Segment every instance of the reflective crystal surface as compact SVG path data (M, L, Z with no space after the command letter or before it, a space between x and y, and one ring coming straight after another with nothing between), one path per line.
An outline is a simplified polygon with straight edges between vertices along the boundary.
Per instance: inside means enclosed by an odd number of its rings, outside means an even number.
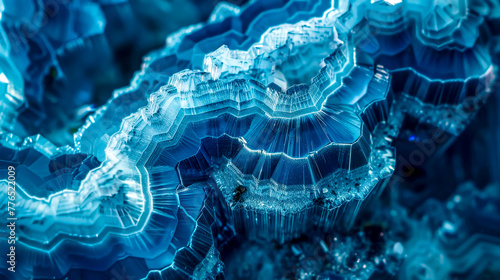
M0 111L0 192L1 218L16 225L0 229L0 252L15 251L16 257L2 253L1 276L10 279L446 279L484 279L500 276L498 230L498 157L497 75L500 4L493 0L425 0L245 1L232 2L113 0L88 1L2 0L0 24ZM128 82L134 60L143 55L142 65Z

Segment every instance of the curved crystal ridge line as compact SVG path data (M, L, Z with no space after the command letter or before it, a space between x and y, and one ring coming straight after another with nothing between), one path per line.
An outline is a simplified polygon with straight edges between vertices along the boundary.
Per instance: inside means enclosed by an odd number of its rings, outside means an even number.
M391 4L381 1L371 4L365 3L353 4L353 9L341 17L337 25L339 29L353 28L353 36L358 52L362 56L368 56L376 63L386 66L394 77L391 85L397 97L398 110L403 110L403 116L408 115L417 118L421 122L435 126L454 135L458 135L465 127L480 106L491 92L491 86L495 77L488 42L482 37L478 36L480 32L486 32L487 27L484 19L487 14L484 7L467 1L458 1L452 5L444 1L414 3L407 1ZM431 9L422 9L426 5Z
M227 28L228 21L209 24L205 26L197 25L183 29L167 38L167 48L153 53L145 58L143 69L134 78L130 87L122 90L116 91L113 98L93 115L75 136L75 145L84 152L96 154L100 160L104 159L104 149L110 136L118 130L122 119L146 104L145 101L149 95L157 90L171 75L188 67L194 62L202 58L205 54L213 51L222 45L235 42L228 47L244 48L259 40L261 36L269 27L286 22L294 23L312 17L322 15L326 9L330 7L330 1L313 2L291 1L285 4L278 1L265 2L257 1L252 3L236 17L230 17L231 26L241 28L242 38L247 38L238 42L227 38L233 38L236 30ZM207 40L211 40L210 47L203 50L196 46L205 45ZM202 68L202 64L193 67ZM339 5L346 5L344 1Z
M382 0L369 2L360 0L351 1L352 11L344 15L340 22L345 30L350 30L360 21L362 17L366 17L369 21L371 26L375 27L377 33L388 35L405 29L410 22L414 26L416 38L422 43L437 49L454 48L458 49L471 48L479 37L480 27L484 22L484 19L487 14L486 9L482 5L478 5L472 1L461 0L455 1L409 1L405 0L394 3Z
M372 167L371 176L366 175L368 162L372 165L382 156L377 152L373 152L366 161L360 160L356 162L331 162L330 168L321 167L319 157L328 159L338 157L338 153L346 153L333 145L329 145L317 151L314 155L302 160L290 158L284 155L249 150L240 140L225 136L218 138L207 138L202 140L202 148L195 156L184 161L179 166L183 184L193 181L200 180L207 174L214 177L229 204L234 208L243 207L248 210L257 210L263 212L271 212L278 211L282 214L294 213L311 206L318 197L322 197L323 201L322 207L335 208L353 199L362 200L369 194L379 181L379 177L384 177L381 172ZM237 200L234 195L235 189L243 185L245 186L244 202L239 203L239 195ZM339 172L343 174L357 174L354 178L347 178L342 184L336 184L340 179ZM201 179L193 178L192 169L201 174ZM197 165L207 166L197 171ZM353 153L352 158L364 156ZM384 168L390 167L390 163L384 163ZM217 168L210 167L215 163ZM341 172L342 168L348 172ZM343 175L349 177L353 175Z
M186 155L193 153L198 149L198 141L200 140L192 141L195 139L201 139L200 135L196 136L199 132L202 135L207 135L206 130L201 128L206 126L202 125L198 128L194 127L188 128L184 135L188 135L187 137L186 144L181 145L169 143L172 142L171 138L174 137L174 138L178 137L177 135L173 136L170 134L161 136L156 142L160 143L158 148L151 147L149 153L155 154L156 156L148 159L152 164L157 161L161 161L165 164L169 164L171 166L175 166L178 161L177 156L178 152L172 154L167 147L174 147L179 150L181 146L183 151L189 150L191 152L185 152ZM371 164L382 166L384 166L384 169L388 168L385 173L379 171L371 173L374 177L372 179L368 180L366 185L362 187L369 191L375 186L379 179L385 177L391 173L391 166L395 163L389 160L388 162L376 163L378 162L372 162ZM165 112L165 106L160 105L161 103L157 105L151 106L147 113L146 119L150 119L150 124L161 125L156 119L159 115L159 111ZM378 74L376 77L387 82L387 77L384 78L383 75ZM380 159L390 155L390 152L389 155L377 154L376 158ZM377 104L369 99L364 101L367 104ZM229 131L237 132L237 130L233 130L230 125ZM381 87L386 94L387 87ZM318 164L318 166L328 166L325 164ZM377 118L372 116L371 117L376 122ZM224 132L219 130L218 130L217 134ZM183 80L190 83L193 81L187 80ZM375 86L370 88L381 89ZM163 96L163 98L167 99L168 95ZM168 112L172 112L174 110L167 110ZM387 111L385 111L385 116L387 116ZM156 99L154 100L158 102L160 100ZM296 211L300 210L300 208L294 210ZM153 116L153 120L149 118ZM338 202L342 203L342 199ZM261 204L264 201L260 200ZM334 154L332 158L336 157ZM364 196L361 194L360 198ZM362 97L360 100L364 100ZM236 127L240 127L237 124ZM186 146L187 143L190 146ZM276 211L282 211L283 209ZM382 96L387 97L383 94ZM144 119L144 114L142 116ZM300 175L300 173L296 175Z
M99 172L112 173L108 169L98 168L86 178L89 180L95 180L95 185L81 188L76 192L66 191L52 195L46 200L37 200L28 206L31 209L37 209L37 211L50 211L54 208L59 211L63 210L71 217L71 212L78 213L81 219L81 210L86 211L91 214L93 209L103 204L105 209L109 206L110 210L99 210L109 215L99 215L100 219L106 218L106 224L117 224L122 226L123 232L128 229L137 225L139 217L144 210L140 205L145 205L139 185L127 180L120 170L128 168L119 168L120 163L115 162L107 166L112 170L115 171L113 179L122 181L111 185L105 184L109 179L103 178ZM82 235L83 229L74 224L70 227L72 231L80 232L78 239L82 242L81 238L89 239L84 243L96 245L96 240L103 240L108 234L107 228L103 228L101 223L97 221L93 229L87 227L85 230L86 234ZM53 228L59 231L54 239L43 241L44 247L49 248L57 244L58 247L68 243L74 238L75 234L67 235L69 229L59 228L55 226ZM119 210L126 213L118 217L119 222L114 222L114 201L123 204L123 201L129 201L127 205L135 205L140 206L136 209L130 209L126 211ZM153 171L151 181L151 192L154 192L155 183ZM21 187L19 196L21 200L26 199L28 195L25 195ZM33 217L38 224L44 224L29 213L24 218ZM37 229L32 227L27 235L33 234ZM60 268L63 271L72 265L68 262L65 268ZM157 199L155 205L161 205L161 199ZM105 189L94 186L110 186ZM112 263L114 259L110 258L107 263ZM138 254L129 252L129 256ZM164 194L165 186L161 185ZM154 219L150 219L149 223L153 223ZM147 250L148 254L151 255L151 250ZM109 200L113 205L107 205ZM64 243L62 238L66 235ZM166 170L161 170L164 175ZM98 203L87 203L94 201ZM103 263L101 267L106 267ZM92 243L88 242L93 239ZM88 205L86 209L84 205ZM20 215L22 217L24 213Z
M172 53L173 51L177 51L179 50L175 47L182 42L186 35L193 31L193 28L198 29L203 28L203 27L199 25L192 28L179 32L179 35L174 35L170 37L167 41L169 41L172 46L165 49L166 50L161 52L164 53ZM110 132L109 134L105 135L98 135L102 133L99 131L106 131L102 129L97 129L97 137L93 137L90 139L94 139L97 138L100 143L103 143L96 146L98 146L104 147L103 146L109 137L115 130L116 132L118 128L119 127L115 126L114 127ZM135 99L134 95L135 96L141 95L144 94L140 92L142 92L149 91L148 87L151 82L140 82L140 86L138 86L139 88L131 92L132 98L133 99ZM158 67L153 67L149 66L150 64L151 59L146 59L147 63L145 67L143 68L143 72L149 69L153 69ZM352 4L354 10L357 9L361 9L357 7L359 6L363 6L365 4L363 3ZM399 5L395 5L397 6L399 10L402 10L401 6L408 7L406 6L410 7L412 5L404 3ZM100 157L98 158L103 159L102 152L102 148L97 150L97 153L99 153ZM134 107L137 108L145 104L143 103L142 103L138 106L133 106L132 105L132 110L131 110L127 112L132 112L135 110ZM79 145L81 137L82 136L76 136L77 138L77 145ZM351 26L353 26L362 18L358 18L358 19L353 22L355 23L351 23ZM411 13L409 14L415 13L409 8L405 9L409 11L404 13ZM124 98L119 100L122 101L120 102L127 101L127 97ZM375 7L371 8L376 10L377 5L371 5ZM178 64L172 63L169 65L176 65ZM426 69L433 68L431 67L426 67ZM93 130L90 128L88 133ZM385 6L381 8L388 9ZM337 26L342 26L341 24L337 24ZM96 114L96 117L99 117L99 114ZM84 147L85 151L89 149ZM113 122L107 121L105 122L109 123ZM383 19L387 21L387 18ZM126 108L128 106L122 106ZM80 133L76 135L81 135L81 133ZM93 144L92 146L96 145L97 144ZM126 115L121 115L123 116L122 118ZM393 60L396 61L400 61L398 60ZM119 93L123 93L124 92L119 92ZM210 30L214 30L216 29L212 29ZM198 37L196 38L200 38L202 37ZM157 56L159 55L155 55L153 56ZM148 72L146 73L150 73L152 72ZM113 112L116 113L116 111ZM136 80L137 82L137 77ZM152 91L155 89L151 90ZM116 94L119 95L118 93ZM147 97L147 92L146 95ZM110 106L112 105L111 103Z
M5 128L7 132L13 132L23 137L39 133L59 145L72 145L74 130L80 127L85 118L95 110L95 103L100 104L108 93L106 86L121 84L130 70L119 67L122 61L113 58L125 44L131 47L131 57L137 56L145 50L157 45L158 35L186 22L196 20L200 15L198 7L193 7L190 1L180 1L176 3L176 10L157 9L162 1L154 1L147 8L135 1L102 1L84 0L80 1L44 0L26 0L20 5L18 1L6 0L1 23L8 33L7 39L12 46L9 55L25 79L25 89L18 94L23 97L22 106L15 106L16 110L10 127ZM141 32L141 43L131 43L139 32ZM181 15L187 7L196 9L186 15ZM160 23L166 23L157 29L151 26ZM159 17L160 11L166 12L166 16ZM134 22L123 26L123 22ZM174 13L178 9L182 13ZM169 22L163 18L170 18Z
M421 45L420 41L411 37L409 31L401 31L406 34L397 35L398 38L407 38L408 42L399 42L399 47L395 50L386 49L396 45L387 41L392 40L390 36L377 35L378 42L380 49L375 52L361 46L359 50L368 52L379 63L391 70L406 68L413 68L428 77L434 79L453 80L464 79L481 76L487 71L491 64L491 59L488 53L487 45L478 43L472 47L464 50L449 49L437 50L430 46ZM425 67L429 65L434 65L434 68ZM447 65L451 67L444 68L443 65ZM390 58L397 58L392 60Z
M238 48L246 49L255 42L260 40L263 34L270 28L286 23L295 23L315 17L319 17L332 6L330 1L318 1L314 2L300 1L290 1L286 3L281 1L275 1L261 2L257 1L252 3L236 17L229 18L222 22L203 26L198 25L182 30L175 34L167 37L167 48L153 53L145 59L148 66L147 71L155 71L154 63L161 63L168 62L172 58L171 54L175 53L181 58L194 64L193 69L201 69L202 58L207 53L214 51L222 45L230 41L229 47L233 49ZM341 5L347 5L343 1ZM169 48L168 45L174 45Z
M154 208L156 212L151 217L148 225L144 227L142 233L130 234L125 236L109 235L103 235L99 243L85 244L86 236L82 235L67 237L59 242L56 246L47 251L41 250L39 246L31 247L25 238L21 237L19 247L25 256L47 260L43 269L38 271L37 276L46 277L57 275L62 276L71 268L80 267L87 267L97 270L106 270L114 263L124 258L124 251L126 255L139 257L150 263L149 268L160 268L169 265L178 248L185 246L189 240L190 233L194 230L194 219L198 214L199 206L204 198L204 193L197 194L196 189L192 189L179 194L169 193L164 188L161 192L157 192L152 195L159 198L155 200L158 205ZM32 234L40 227L58 227L51 223L44 222L35 224L25 229L21 228L20 235L25 237L28 233ZM41 229L41 233L37 234L39 238L52 233ZM78 226L75 222L82 219L68 220L74 227ZM96 249L101 253L97 256L89 258ZM63 263L58 263L57 259L68 259ZM161 212L162 207L169 211ZM28 267L32 265L28 263L23 263ZM70 256L81 256L76 259ZM21 201L20 206L26 207ZM177 212L176 207L182 209ZM2 205L7 203L2 200ZM74 251L76 247L78 251Z
M43 199L53 193L66 189L73 189L79 185L89 171L97 167L100 163L95 157L77 153L67 153L47 155L44 151L37 151L36 147L26 145L19 148L1 145L0 150L2 154L2 159L6 165L16 166L17 179L16 183L30 188L25 190L32 195ZM3 176L1 179L7 179L7 175Z
M209 23L213 23L222 21L229 17L236 16L240 14L242 9L238 6L225 2L219 2L212 11L208 20Z
M312 54L320 60L328 54L335 49L335 46L341 42L336 40L337 35L332 23L329 23L329 18L323 19L314 19L296 24L290 25L281 25L277 28L271 29L263 35L259 43L252 45L247 51L235 50L230 50L226 47L220 48L213 52L206 55L204 61L204 70L211 73L214 79L219 78L221 74L225 73L234 74L244 71L255 70L259 71L270 72L278 65L282 64L294 56L307 54L302 48L311 46L313 47ZM265 85L270 82L264 82Z
M391 71L392 76L400 80L404 80L404 83L393 83L393 88L395 92L400 92L414 97L424 103L435 106L452 106L463 103L468 98L474 97L483 92L491 92L492 83L495 78L494 70L492 64L482 75L476 77L474 76L464 79L451 79L447 80L435 79L431 79L419 73L413 69L400 69ZM428 92L435 92L432 95Z
M41 219L35 222L29 227L20 228L20 250L26 251L24 255L47 260L44 269L38 272L43 278L55 275L64 275L70 268L84 265L100 270L104 270L117 261L123 258L123 252L130 251L126 255L136 256L151 260L150 268L160 268L169 264L177 249L187 244L189 236L186 232L191 232L194 228L194 219L197 215L204 195L197 192L196 188L176 194L176 185L168 189L155 190L153 184L151 190L153 197L158 197L154 215L150 218L148 226L144 227L141 234L130 234L122 236L101 234L88 234L90 227L85 225L85 215L67 219L66 217L65 222L71 223L70 227L86 229L81 231L78 236L71 236L63 239L65 229L53 224L51 220L54 215L52 211L67 211L68 201L55 200L56 208L44 208L49 212L44 214L39 206L34 204L40 203L40 199L31 197L31 202L24 199L26 195L22 185L18 182L19 205L27 210L29 214L18 216L21 221L32 215L41 215ZM30 149L39 151L38 156L54 161L66 156L73 157L79 156L70 147L56 148L44 139L40 137L36 139L28 139L21 145L13 141L2 143L19 154ZM47 235L52 235L52 246L41 251L41 246L36 244L43 241ZM70 258L64 264L55 262L59 259L67 259L69 255L81 255L79 259ZM100 253L97 259L92 260L88 258L97 249ZM36 161L38 165L31 165L31 168L45 167L40 159ZM64 191L62 198L72 201L68 191ZM7 195L3 195L2 205L7 203ZM22 166L18 166L19 175L23 175ZM33 235L35 240L26 239L27 235ZM55 179L56 183L64 174L60 174ZM134 193L129 193L128 197L133 197ZM37 154L30 153L30 158ZM36 169L35 172L41 172L40 168ZM25 263L26 267L32 266L28 263ZM76 205L84 205L77 201ZM91 244L87 241L95 239ZM182 211L176 211L178 206ZM78 181L72 180L73 185ZM43 198L42 203L48 201ZM94 219L91 223L98 223ZM53 202L52 196L48 198ZM78 248L75 254L74 248Z
M410 77L414 75L420 78L407 78L408 83L402 87L392 85L393 89L401 94L397 103L404 104L402 110L410 116L418 117L420 122L433 125L442 130L449 132L453 135L459 135L466 127L469 121L483 104L492 92L495 78L493 67L490 67L486 73L479 77L472 77L463 81L457 81L453 80L449 81L433 80L420 76L416 73L409 74ZM405 70L400 72L394 72L394 79L400 79L404 77L408 77L409 70ZM435 97L426 94L431 89L437 93ZM461 102L459 104L451 98L460 98ZM420 116L422 111L428 112L424 117ZM415 81L423 81L417 85Z
M452 34L457 30L461 32L468 32L475 35L451 36L450 40L437 44L427 43L420 37L421 33L426 27L422 25L422 17L433 15L436 9L441 9L446 1L435 1L415 3L407 1L402 1L398 4L392 5L380 1L374 4L362 3L352 5L357 8L343 15L346 19L339 21L338 28L343 29L354 28L356 40L359 48L373 56L387 56L402 55L408 59L385 59L383 65L389 69L406 68L412 67L423 74L432 79L466 79L472 76L479 76L484 74L491 64L486 44L477 35L484 25L484 14L475 15L476 11L467 8L467 1L458 1L461 5L446 5L445 9L452 10L456 14L447 21L439 21L446 26L433 26L439 31ZM457 65L449 68L425 66L436 64L438 56L443 58L438 61L443 65ZM465 45L459 45L463 36L467 38ZM403 53L408 48L412 49L414 53ZM468 22L473 26L465 27L463 21ZM456 25L456 28L449 29L448 25ZM432 9L421 9L426 5ZM385 29L380 29L385 25L387 25ZM365 9L360 9L365 5ZM359 22L362 23L356 27Z
M176 252L175 257L172 264L160 270L151 270L144 279L185 279L191 277L198 279L215 279L215 276L222 271L222 264L218 250L216 249L217 243L214 238L216 234L215 230L218 219L216 211L214 209L216 201L214 190L209 187L204 190L207 192L207 199L204 200L202 208L199 215L196 220L196 229L192 235L188 246L180 249Z
M392 114L412 114L413 110L423 110L427 116L421 121L435 124L440 115L438 110L457 109L483 82L487 92L493 73L490 60L477 36L483 17L455 10L439 1L433 2L429 13L407 1L394 5L354 2L350 11L342 16L346 3L338 10L321 10L324 1L313 5L300 1L292 1L266 14L269 18L301 3L305 5L305 13L297 12L290 17L291 24L267 24L260 15L258 20L245 20L259 4L251 4L241 12L235 11L214 20L208 25L189 28L168 39L174 44L146 59L143 71L136 76L130 88L115 92L115 97L93 117L75 137L77 149L63 148L62 156L79 152L104 161L100 166L89 171L87 177L75 186L46 197L31 193L32 187L19 186L20 220L34 225L20 232L21 244L37 259L65 259L76 247L78 257L90 255L94 249L104 253L100 257L90 260L69 259L61 264L49 261L52 270L45 275L64 275L69 269L85 266L104 271L112 264L128 256L145 259L147 269L168 268L149 276L171 278L208 274L213 276L220 265L212 232L214 220L204 221L211 214L202 185L215 182L229 206L232 217L239 223L266 234L274 229L260 228L255 221L274 219L276 225L297 222L303 227L284 227L281 231L294 231L288 236L274 232L272 238L282 241L307 230L313 217L321 217L326 224L338 216L354 217L340 212L351 207L354 214L376 185L393 172L394 159L388 138L394 137L398 128L391 128L386 122L399 124ZM457 58L451 65L460 67L444 74L423 65L438 54ZM381 66L369 67L373 62L387 65L395 75L409 75L397 90L396 107L392 107L392 91L397 84ZM205 41L203 33L212 27L228 24L220 36ZM418 50L418 55L431 54L409 62L407 49ZM49 147L37 158L48 157L54 162L53 147ZM20 150L36 150L41 147L34 144L33 148L24 145ZM431 96L429 88L437 88L439 94ZM220 48L220 39L232 42ZM470 35L474 42L464 42L465 35ZM390 38L397 36L403 38L400 43ZM420 86L416 91L410 90L416 82ZM374 26L380 29L372 34L370 30ZM413 28L417 30L417 36L411 37ZM322 18L305 19L322 14ZM354 38L345 34L353 30ZM302 67L309 59L314 62ZM464 113L463 120L471 116ZM393 63L387 58L399 60Z
M17 115L10 121L16 125L6 132L14 132L23 137L42 131L48 134L53 130L61 130L61 143L67 143L68 132L61 129L62 124L57 122L68 119L75 114L74 110L87 103L91 92L86 82L92 83L87 76L80 75L68 67L68 61L79 61L80 70L94 63L105 60L109 47L104 36L104 29L106 25L106 19L99 3L88 1L74 2L25 1L23 10L17 7L19 1L3 0L5 8L2 13L1 24L7 33L11 46L8 52L12 60L21 73L24 80L24 86L19 93L22 97L23 106L16 108ZM66 106L49 106L51 94ZM72 75L81 79L73 79L71 86L60 81ZM62 91L71 91L75 94L63 94ZM80 58L82 53L86 56L85 61ZM90 51L94 52L92 56L88 55ZM67 119L61 118L63 114Z
M173 127L170 133L162 129L158 130L164 135L178 135L180 125L176 120L179 116L183 119L195 114L204 115L196 109L191 113L181 106L180 96L189 94L183 91L176 97L170 92L164 92L151 96L149 106L130 117L123 123L121 133L125 137L120 140L120 134L114 135L106 151L107 159L100 167L91 171L78 192L65 191L51 195L47 200L37 200L30 202L29 208L41 211L50 211L54 209L64 209L68 217L77 214L81 216L83 210L90 214L100 207L104 207L98 219L106 219L106 225L117 225L117 228L103 227L103 223L95 222L93 228L85 228L86 234L82 235L83 229L77 226L65 227L63 223L55 238L47 241L44 247L49 248L62 242L65 236L64 242L69 242L73 239L78 239L82 242L82 237L86 238L85 244L97 244L98 240L103 240L116 235L109 233L114 232L118 235L129 236L135 232L145 232L144 223L153 224L152 216L157 211L161 211L161 198L156 198L156 204L152 205L152 194L158 186L162 191L163 196L166 187L164 181L157 181L161 185L156 185L154 168L143 170L141 162L142 158L149 158L148 153L141 152L148 148L144 145L153 140L154 131L159 127ZM139 207L127 210L125 215L116 217L115 203L123 204L124 200L129 205L134 205ZM170 80L181 90L186 86L190 87L192 80L184 80L174 77ZM207 74L192 72L192 78L201 84L207 80ZM162 165L161 176L175 175L175 171L167 165ZM19 215L26 219L31 219L40 223L40 217L25 212ZM136 252L129 252L133 249L123 248L131 256L142 256ZM172 189L179 184L174 181L166 184ZM146 205L154 206L150 213L144 213L147 209ZM21 190L19 195L22 199L29 199ZM189 71L184 73L180 73L181 77L190 75ZM134 164L139 168L139 172L134 172ZM119 141L124 141L125 146L121 146ZM215 104L225 100L214 100ZM232 108L240 111L246 108ZM141 189L141 185L151 187ZM366 104L373 102L369 98ZM197 149L191 148L194 154ZM143 182L139 179L142 173ZM251 105L247 110L253 110ZM163 113L165 119L160 119ZM137 132L132 133L132 127ZM135 138L146 137L141 140ZM194 143L187 143L190 147ZM185 146L182 153L186 153ZM383 95L375 98L383 98ZM364 107L358 108L363 111ZM337 102L342 101L341 97Z
M130 210L139 213L130 221L112 222L113 216L108 217L108 224L119 224L123 227L117 230L124 232L139 226L141 217L145 216L145 207L140 205L147 205L151 203L150 189L140 188L139 173L132 173L134 164L141 169L140 164L134 163L134 159L141 162L141 158L149 159L148 152L144 149L151 149L145 145L154 140L155 130L160 129L161 135L174 140L176 135L182 136L185 124L175 121L180 117L184 120L190 119L194 115L184 108L181 101L182 91L179 95L169 91L162 91L150 97L149 106L140 110L125 120L121 131L113 137L107 149L107 160L98 168L91 171L78 192L65 191L51 196L48 201L37 201L30 206L39 209L50 209L59 203L63 197L70 203L65 203L69 214L77 209L85 209L85 206L96 207L100 204L107 204L101 200L129 199L127 205L138 205L140 210ZM101 236L106 235L107 230L114 231L108 227L97 230L97 234ZM118 182L105 189L100 188L92 191L97 186L111 185L107 181ZM200 84L206 75L200 72L201 77ZM71 232L77 228L73 227L66 229ZM171 132L165 131L161 128L170 128ZM187 148L183 146L183 152L186 153ZM28 214L31 219L39 219ZM186 80L189 85L192 80ZM92 206L91 201L97 202ZM163 170L164 174L169 170ZM141 185L147 186L146 182ZM81 210L76 211L81 214ZM142 136L146 138L141 140ZM94 232L86 228L90 232Z
M472 27L465 28L461 26L460 31L473 33L477 36L466 34L467 44L461 47L459 43L461 37L453 36L451 41L446 41L440 45L434 44L428 44L418 36L425 27L421 26L422 21L419 17L413 18L414 13L429 11L425 9L418 9L419 4L403 2L392 6L381 2L368 6L365 15L361 12L347 13L361 20L361 24L356 28L355 36L360 50L369 54L379 63L391 70L406 68L412 68L431 79L441 79L445 80L462 79L481 76L487 71L491 64L491 59L488 53L487 44L477 35L484 24L483 16L474 16L474 20L469 20L475 23ZM385 24L391 25L395 22L400 23L388 29L381 30L378 25ZM373 13L384 13L385 11L393 16L380 16L373 20ZM456 9L458 6L448 5L448 9ZM466 1L459 1L464 5L466 10ZM450 32L442 26L443 32ZM430 4L432 8L437 2ZM393 17L399 17L396 22ZM467 10L468 14L473 11ZM395 15L392 10L396 10Z

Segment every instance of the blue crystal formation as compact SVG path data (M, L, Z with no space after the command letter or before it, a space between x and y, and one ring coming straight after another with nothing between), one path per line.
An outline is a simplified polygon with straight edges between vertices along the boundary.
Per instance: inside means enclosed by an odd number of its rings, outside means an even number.
M4 9L2 13L1 24L10 46L7 51L13 65L22 76L24 87L18 94L22 95L23 102L20 107L16 102L10 102L11 110L15 111L16 117L0 120L9 123L12 127L10 131L14 131L22 137L46 131L41 129L53 130L58 126L66 126L77 110L93 100L90 92L93 86L90 76L86 74L96 64L103 66L110 51L108 44L104 37L104 31L106 24L106 19L99 3L92 1L70 2L66 1L12 1L6 0L2 2ZM72 67L72 63L77 63L82 67L78 70ZM59 106L54 110L56 101L65 106ZM65 119L60 119L61 113L69 117Z
M456 136L461 133L492 91L495 74L490 42L481 34L498 32L489 23L496 20L493 3L457 1L312 1L292 0L288 1L255 1L239 6L220 2L205 23L188 26L168 36L166 46L147 55L128 87L116 90L108 102L91 114L75 134L72 145L57 145L46 138L67 137L69 132L50 128L47 135L25 136L45 131L38 126L60 112L73 112L92 99L93 79L78 79L67 94L55 85L57 95L68 100L56 106L46 106L53 92L47 88L47 72L52 75L51 83L57 83L60 73L70 77L111 56L105 31L110 7L120 7L123 1L79 1L60 4L63 9L48 21L29 26L34 35L23 37L17 17L32 16L47 10L47 1L34 1L24 9L15 1L4 1L1 32L23 38L17 46L3 39L1 82L5 85L0 122L1 190L0 205L6 209L9 202L7 173L13 165L16 175L16 250L19 257L16 274L2 274L13 279L111 278L121 274L150 279L215 279L248 277L279 278L288 268L293 279L368 279L378 271L394 276L402 266L402 275L412 274L412 262L404 262L404 254L418 254L419 229L414 229L406 242L388 228L359 223L378 223L402 205L384 205L385 186L396 167L395 153L408 143L393 144L393 139L426 140L434 127ZM253 250L272 257L268 263L249 260L250 265L265 266L268 272L252 273L234 263L247 255L229 250L239 246L243 251ZM313 270L305 260L318 247L324 253ZM274 269L291 254L298 267ZM454 222L446 220L439 232L452 232ZM393 217L385 219L396 225L413 220ZM8 242L1 238L0 250L7 251ZM422 225L422 230L434 231L433 225ZM266 244L284 245L275 251ZM447 268L442 277L454 271Z
M73 133L81 126L83 121L88 115L93 113L97 105L102 105L102 85L122 86L121 80L126 79L127 85L129 77L123 77L125 71L118 68L125 68L127 64L117 60L119 56L128 55L130 59L140 58L136 53L142 49L156 44L158 34L166 30L174 30L185 24L198 20L197 12L190 1L177 3L177 10L190 9L189 15L172 15L173 11L165 11L174 21L167 22L163 19L155 18L154 6L162 6L161 1L151 1L149 7L140 6L137 0L85 0L79 1L57 0L2 0L2 16L0 23L2 27L3 55L8 57L10 63L1 67L9 74L8 81L12 83L11 96L3 103L11 113L0 120L7 131L12 132L21 137L31 136L39 133L57 145L73 145ZM122 55L123 45L135 39L134 34L143 32L148 34L131 49ZM162 25L158 32L150 31L156 23ZM101 80L110 80L107 85ZM135 24L127 24L133 20Z

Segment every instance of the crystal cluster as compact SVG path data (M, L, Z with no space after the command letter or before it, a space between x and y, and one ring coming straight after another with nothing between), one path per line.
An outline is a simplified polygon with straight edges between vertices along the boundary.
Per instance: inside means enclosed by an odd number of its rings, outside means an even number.
M201 17L191 1L177 1L175 9L168 8L163 1L147 1L149 5L144 5L145 0L83 0L79 1L59 0L3 0L1 21L2 53L6 58L2 65L2 72L6 78L1 82L9 84L8 97L2 103L4 116L0 120L0 124L5 131L13 132L22 138L40 133L57 145L73 145L73 134L81 125L82 120L95 111L95 106L102 105L109 95L103 91L110 87L118 87L128 84L127 69L130 60L140 59L140 53L160 43L164 38L160 34L173 31L184 25L198 21ZM136 44L125 52L123 50L140 32L149 34L141 38L141 42ZM176 11L190 10L183 15L176 15ZM164 17L166 13L174 21L167 22ZM160 31L155 31L155 25L161 25ZM160 19L159 13L154 11L162 11ZM127 60L121 58L127 56Z
M115 34L153 36L140 24L145 8L132 1L57 1L28 1L24 10L18 2L4 0L1 20L3 52L0 57L4 95L0 99L0 206L8 208L8 169L16 167L16 249L19 256L16 275L0 270L0 274L11 279L109 279L128 277L151 279L287 279L366 279L380 277L418 278L431 274L441 280L457 272L471 278L489 267L470 272L477 261L465 260L454 250L481 250L481 244L500 244L490 239L496 229L484 237L460 226L472 219L495 212L472 205L456 206L464 197L483 197L482 191L468 186L459 188L453 200L436 202L430 193L418 194L420 209L410 213L412 191L401 172L404 163L395 156L415 158L414 146L434 144L436 131L447 136L434 150L445 151L455 137L461 134L495 89L496 62L493 39L500 34L494 26L500 16L498 3L491 1L441 0L403 1L327 0L254 1L240 5L219 2L206 22L187 26L167 36L166 46L145 56L141 67L128 86L114 91L107 102L94 111L92 103L98 94L99 78L83 75L100 67L107 68L122 39ZM437 268L431 255L422 256L421 248L431 246L438 257L446 253L445 264ZM138 30L117 23L121 20L138 21ZM433 210L445 207L439 217L432 220ZM1 237L0 250L7 251L8 242ZM427 265L423 275L414 265ZM463 212L470 208L480 212L467 215ZM33 19L28 27L20 18ZM473 242L466 249L459 242ZM8 213L3 211L0 217L6 221Z

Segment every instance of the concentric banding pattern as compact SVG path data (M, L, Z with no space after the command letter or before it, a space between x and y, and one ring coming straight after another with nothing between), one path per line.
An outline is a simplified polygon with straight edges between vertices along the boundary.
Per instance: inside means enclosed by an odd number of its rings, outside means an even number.
M297 1L282 3L257 1L242 9L231 10L208 23L189 27L167 38L168 46L146 57L142 70L134 78L130 87L115 91L113 98L93 115L75 136L75 147L55 147L42 138L28 138L22 145L7 137L1 142L9 163L17 164L19 172L29 179L19 181L17 215L21 224L31 225L18 229L19 240L28 257L46 262L39 271L22 271L25 277L62 277L73 269L106 270L125 259L133 259L142 265L140 273L151 278L178 278L215 273L220 267L216 239L218 214L233 220L240 234L282 242L297 236L313 225L331 229L338 216L344 216L351 223L364 200L393 172L395 163L391 139L396 136L402 121L394 116L421 114L420 120L458 134L473 114L464 105L469 99L479 100L488 93L494 75L486 45L478 36L483 24L483 16L432 3L430 11L406 1L393 5L382 2L350 1ZM455 120L441 120L451 112L457 112ZM436 17L444 15L448 18L443 26ZM438 56L448 60L436 62ZM218 198L224 206L216 206Z

